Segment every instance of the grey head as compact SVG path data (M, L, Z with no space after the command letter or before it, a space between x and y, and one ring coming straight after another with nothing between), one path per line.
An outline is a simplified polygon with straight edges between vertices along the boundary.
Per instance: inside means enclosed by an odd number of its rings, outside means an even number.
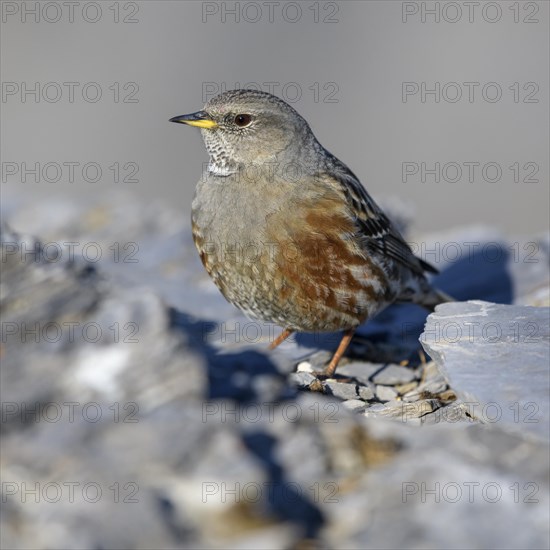
M323 150L316 140L308 124L289 104L269 93L253 90L232 90L218 95L206 103L203 110L192 114L173 117L170 121L200 127L205 144L210 156L209 170L216 175L227 175L244 166L269 162L299 161L319 165L316 156L321 154Z

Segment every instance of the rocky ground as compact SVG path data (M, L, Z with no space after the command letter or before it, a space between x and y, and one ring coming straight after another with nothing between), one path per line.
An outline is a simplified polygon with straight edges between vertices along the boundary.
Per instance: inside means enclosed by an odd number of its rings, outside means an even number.
M85 204L52 197L37 209L30 196L4 193L2 208L2 367L0 371L2 504L0 516L1 548L547 548L549 544L549 236L505 237L489 227L457 228L440 235L410 236L411 244L442 271L436 283L459 300L439 307L430 317L414 306L392 307L361 329L334 379L319 382L311 373L324 365L337 344L337 335L299 335L270 353L265 347L279 329L247 320L221 297L202 269L190 240L188 222L162 203L145 206L126 194L107 195Z

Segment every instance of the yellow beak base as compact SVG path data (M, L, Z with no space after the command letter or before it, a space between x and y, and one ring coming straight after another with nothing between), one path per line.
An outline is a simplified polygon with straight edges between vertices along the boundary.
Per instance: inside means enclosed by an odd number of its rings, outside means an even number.
M216 122L212 120L203 120L201 121L185 121L184 123L191 126L195 126L196 127L209 129L214 128L218 126Z
M219 125L204 111L200 111L198 112L186 115L182 115L171 118L169 122L180 123L205 129L212 129L217 127Z

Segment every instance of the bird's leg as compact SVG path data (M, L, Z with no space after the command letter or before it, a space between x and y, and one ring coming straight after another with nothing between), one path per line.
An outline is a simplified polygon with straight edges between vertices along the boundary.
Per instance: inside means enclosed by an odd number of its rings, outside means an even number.
M274 349L278 346L285 340L293 333L293 331L289 329L284 329L282 333L272 342L270 344L268 348L269 350L273 350Z
M345 331L344 335L338 347L329 364L322 373L323 377L327 377L328 378L332 377L335 372L339 362L349 345L351 341L356 329L352 328Z

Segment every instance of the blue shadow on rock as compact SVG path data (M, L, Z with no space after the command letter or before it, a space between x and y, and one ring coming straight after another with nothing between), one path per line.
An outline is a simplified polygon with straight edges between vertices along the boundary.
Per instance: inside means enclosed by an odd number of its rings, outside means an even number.
M184 313L172 308L170 314L172 327L185 333L191 346L206 359L208 375L208 390L205 400L220 399L228 399L235 402L235 408L251 403L280 402L294 398L298 392L286 383L286 376L279 372L267 356L259 352L245 350L234 354L220 353L210 345L204 335L212 326L213 322L197 320ZM308 496L304 488L287 480L283 468L276 460L278 440L268 433L256 430L241 434L244 446L262 465L268 479L265 495L265 501L269 515L278 517L283 521L296 525L300 538L312 539L316 537L325 522L322 512ZM163 509L170 521L171 517L164 501L162 501Z
M207 399L232 399L241 403L266 401L265 386L260 382L270 378L273 383L281 386L281 392L276 396L278 400L288 399L297 394L284 383L285 375L279 372L264 350L242 350L235 353L228 353L214 348L208 341L207 335L212 332L210 328L217 326L215 322L198 319L171 307L170 312L170 323L172 327L185 333L192 348L206 359L209 383Z
M243 435L243 442L247 448L260 462L268 474L269 480L268 502L273 513L284 521L297 524L301 530L300 538L312 539L318 536L319 531L325 522L322 512L305 495L304 489L295 483L288 482L285 477L284 470L275 458L277 442L271 435L259 432L255 432Z
M508 272L507 266L510 258L509 249L503 243L500 247L492 246L490 258L481 251L469 255L452 264L432 279L433 285L449 294L458 301L481 300L505 304L510 304L513 300L513 282ZM413 304L396 304L389 307L377 316L360 327L357 332L357 340L365 339L375 346L382 343L395 347L394 363L408 358L414 365L418 360L417 350L421 347L418 340L423 331L428 311L421 307ZM335 351L342 333L312 334L302 333L296 336L297 343L303 346ZM353 354L353 344L350 350L351 357ZM379 362L373 358L373 362Z

